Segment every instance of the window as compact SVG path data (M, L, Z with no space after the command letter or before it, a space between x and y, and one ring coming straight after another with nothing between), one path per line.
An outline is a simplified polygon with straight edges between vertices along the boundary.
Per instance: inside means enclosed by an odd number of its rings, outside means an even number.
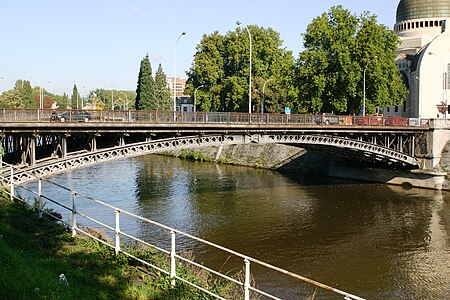
M403 104L403 112L406 112L406 101L404 101Z
M399 110L398 106L395 106L395 112L398 112Z

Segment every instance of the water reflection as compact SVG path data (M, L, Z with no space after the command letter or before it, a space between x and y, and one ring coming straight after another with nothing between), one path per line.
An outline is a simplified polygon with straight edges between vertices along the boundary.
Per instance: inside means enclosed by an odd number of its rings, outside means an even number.
M149 156L118 161L58 176L55 180L130 211L305 276L370 299L450 299L450 198L448 193L416 189L406 190L400 187L375 184L366 184L317 178L304 178L249 168L184 161L163 156ZM194 244L187 244L199 250L198 254L203 261L221 266L225 264L231 268L235 267L224 254L212 254L211 250ZM294 289L294 284L262 273L261 277L272 290L285 290ZM163 241L162 233L139 223L128 225L139 235Z

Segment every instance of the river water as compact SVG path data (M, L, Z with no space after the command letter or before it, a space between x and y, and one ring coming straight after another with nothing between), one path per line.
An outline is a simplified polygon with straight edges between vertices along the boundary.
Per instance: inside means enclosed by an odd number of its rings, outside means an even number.
M164 156L147 156L136 158L119 160L55 176L51 180L121 208L301 275L368 299L450 299L450 193L428 190L406 189L402 187L287 175L271 171L243 167L186 161ZM271 275L260 274L261 285L279 293L288 299L296 299L297 283ZM201 247L196 255L204 262L234 267L225 255ZM138 222L129 222L129 229L144 239L152 230ZM343 297L324 296L323 299L342 299ZM50 187L44 187L44 191L52 192ZM94 215L102 212L94 210Z

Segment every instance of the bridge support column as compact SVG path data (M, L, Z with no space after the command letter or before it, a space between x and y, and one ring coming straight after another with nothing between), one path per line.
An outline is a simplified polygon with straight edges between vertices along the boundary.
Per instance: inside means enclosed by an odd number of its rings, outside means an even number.
M67 139L68 135L62 135L61 140L61 156L62 158L66 158L67 156Z
M93 152L97 151L97 137L101 135L98 133L94 134L93 134L91 138L91 152Z
M19 140L19 146L21 153L21 164L25 165L27 164L31 166L34 166L36 162L35 155L36 144L36 140L35 136L21 136Z

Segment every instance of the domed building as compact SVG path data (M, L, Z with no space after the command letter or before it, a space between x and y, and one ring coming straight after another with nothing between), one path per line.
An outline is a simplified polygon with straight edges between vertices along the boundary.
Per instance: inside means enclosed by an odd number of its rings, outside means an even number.
M450 17L450 0L401 0L397 8L395 30L400 38L401 42L397 52L396 64L402 74L409 91L408 97L401 107L396 106L384 109L385 115L393 115L416 118L426 118L447 117L447 100L447 90L450 86L450 79L447 75L450 70L450 28L446 31L446 25L450 26L447 21Z

